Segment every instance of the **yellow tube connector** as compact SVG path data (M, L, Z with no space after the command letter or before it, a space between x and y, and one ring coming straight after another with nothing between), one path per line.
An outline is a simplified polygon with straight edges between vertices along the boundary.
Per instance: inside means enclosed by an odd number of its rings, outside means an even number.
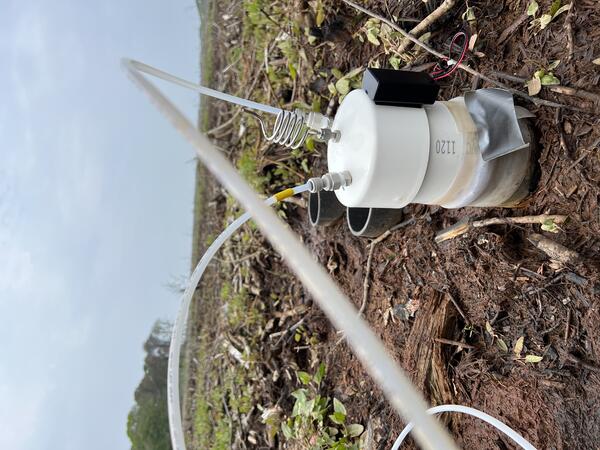
M292 196L295 194L294 189L290 188L288 188L274 195L275 199L278 201L283 201L283 200Z

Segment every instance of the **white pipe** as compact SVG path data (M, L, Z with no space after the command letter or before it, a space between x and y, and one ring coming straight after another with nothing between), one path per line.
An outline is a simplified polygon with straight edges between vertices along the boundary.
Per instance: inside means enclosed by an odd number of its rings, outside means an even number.
M245 107L265 112L270 114L277 115L282 109L238 97L209 88L190 82L138 61L133 60L129 60L129 64L140 71L171 82L198 92L202 94L216 98Z
M447 412L457 412L467 414L478 418L493 426L506 435L522 448L526 450L536 450L536 448L518 433L497 419L485 413L474 408L458 405L440 405L427 410L427 413L431 415ZM391 450L398 450L405 439L413 428L413 424L409 423L404 429L394 444Z
M415 423L415 439L425 449L440 450L457 448L447 432L438 422L426 414L426 404L422 396L414 387L364 320L358 317L356 309L298 239L262 201L237 172L231 164L162 93L139 72L131 60L125 59L123 64L136 84L143 89L172 123L194 146L199 159L252 216L263 233L312 295L320 307L337 329L343 331L349 344L366 369L378 384L393 407L398 411L405 421ZM186 447L175 447L180 450Z

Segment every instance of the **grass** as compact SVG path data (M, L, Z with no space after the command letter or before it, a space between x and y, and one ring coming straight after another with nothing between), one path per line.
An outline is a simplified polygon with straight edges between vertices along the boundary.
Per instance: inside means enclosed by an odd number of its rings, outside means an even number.
M231 448L233 432L233 424L232 417L238 417L249 412L255 402L253 386L256 377L252 355L244 353L243 357L249 363L247 368L240 364L231 364L224 358L214 359L215 354L226 343L221 334L210 336L208 331L201 336L195 357L199 364L195 375L196 387L194 398L195 408L193 420L193 430L192 442L194 448L221 450ZM256 325L260 319L260 314L248 300L245 291L235 292L229 282L223 282L219 296L220 303L226 308L220 308L219 327L225 325L231 330L247 329ZM249 345L254 348L259 342L250 341Z
M232 265L229 259L254 252L262 242L256 238L256 228L251 221L227 244L228 250L219 258L210 287L205 279L199 291L203 302L194 301L190 315L190 345L186 347L183 372L192 377L194 390L184 389L184 417L191 432L192 448L223 449L234 446L240 419L261 404L258 382L262 370L257 362L261 359L261 331L266 325L264 300L250 294L247 288L236 289L230 280L234 271L244 286L250 283L250 270L243 264ZM232 85L225 87L229 92L269 104L284 105L277 93L294 89L301 59L294 41L302 31L296 26L291 29L293 35L281 38L281 26L274 27L273 19L288 20L289 15L278 2L272 3L267 0L243 0L239 42L227 50L223 43L215 41L213 24L231 4L214 0L196 0L201 20L201 38L202 42L201 73L202 84L212 86L214 74L222 63L234 73ZM314 148L293 150L283 157L264 152L270 147L260 135L258 124L239 113L231 126L231 130L239 130L242 123L246 126L244 134L233 141L232 156L241 175L260 193L272 192L294 185L306 177L308 164ZM196 190L194 204L192 267L196 265L204 250L239 211L239 206L232 196L226 195L224 204L220 204L219 219L215 219L216 208L208 203L216 191L214 182L204 167L198 163L196 174ZM266 78L272 89L263 89L264 85L250 89L264 63L264 50L274 42L278 42L274 50L284 56L289 63L281 65L269 65ZM198 127L205 131L212 126L210 102L203 99L198 115ZM234 361L228 354L227 346L234 346L242 353L245 364ZM298 106L297 99L285 107ZM229 279L218 278L217 274L225 274ZM312 102L320 108L319 97Z

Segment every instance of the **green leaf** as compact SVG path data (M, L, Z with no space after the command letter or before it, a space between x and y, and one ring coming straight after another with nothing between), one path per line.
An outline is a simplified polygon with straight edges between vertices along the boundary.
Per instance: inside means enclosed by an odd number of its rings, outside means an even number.
M312 414L315 404L315 399L311 399L305 404L300 414L306 417L310 417Z
M363 425L355 423L356 424L352 424L347 427L347 435L350 437L357 437L361 435L363 433L364 429Z
M378 38L378 30L375 28L370 28L367 32L366 36L367 36L368 41L377 46L381 44Z
M496 341L498 348L504 352L508 352L508 347L504 340L500 338L499 337Z
M336 398L334 398L333 401L334 411L337 412L341 413L345 415L347 414L346 408L345 407L341 401L340 401Z
M525 360L526 362L533 363L537 363L542 361L544 357L531 354L527 355L526 354Z
M552 15L552 19L556 18L556 17L564 12L568 11L571 8L572 4L573 3L569 4L568 4L561 7Z
M305 401L306 399L307 390L303 388L293 391L291 394L296 400L300 400L300 399Z
M320 27L324 21L325 17L322 1L319 1L317 5L317 11L315 20L317 28L318 27Z
M298 378L302 384L306 385L310 383L311 379L311 375L306 372L302 371L298 371L297 374Z
M389 62L392 67L396 70L399 70L401 62L402 62L401 58L400 58L396 56L393 56L389 58Z
M342 95L346 95L350 90L350 80L346 78L341 78L335 83L335 87L338 93Z
M339 80L340 79L344 76L340 69L336 68L332 68L334 69L331 69L331 72L334 77Z
M536 15L539 8L539 6L536 0L532 0L529 4L527 10L527 14L528 16L532 16L534 17Z
M283 433L286 439L292 439L294 435L294 434L291 427L285 422L282 422L281 427Z
M302 414L305 408L306 404L306 390L300 389L293 392L292 396L296 398L293 409L292 414L292 418Z
M522 336L518 338L514 346L513 350L514 354L518 357L520 357L523 350L524 344L524 336Z
M346 415L340 412L334 412L334 414L330 415L329 416L330 419L335 423L339 425L343 425L345 421Z
M540 81L543 86L556 85L560 85L560 80L551 73L549 73L541 77Z
M561 6L561 0L554 0L550 8L549 13L553 18Z
M542 223L541 228L544 231L555 233L557 233L561 230L559 228L552 219L547 219Z
M314 380L317 385L319 385L323 379L325 375L326 371L326 367L324 363L321 363L314 376Z
M294 80L295 80L297 76L297 71L295 67L292 63L288 63L288 67L290 75L293 81Z
M328 85L328 89L331 94L333 95L337 95L337 91L335 87L334 83L329 83Z
M358 67L353 69L345 75L343 76L346 78L351 79L359 75L363 72L364 68L362 67Z

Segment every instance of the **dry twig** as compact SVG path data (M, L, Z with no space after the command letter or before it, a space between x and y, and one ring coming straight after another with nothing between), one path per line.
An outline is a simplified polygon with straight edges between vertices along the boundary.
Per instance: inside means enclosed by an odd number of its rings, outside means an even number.
M434 241L438 244L445 241L459 236L467 232L472 228L479 228L494 225L531 224L542 224L552 222L555 224L563 224L569 217L565 215L555 215L541 214L543 215L515 217L504 217L494 218L472 221L467 217L458 222L452 226L440 231L436 236Z
M466 348L467 349L475 349L478 347L473 346L473 345L453 340L442 338L435 338L434 341L443 344L449 345Z
M425 31L435 22L445 15L456 4L456 0L444 0L441 5L437 8L430 14L413 28L409 33L414 36L418 37ZM410 40L405 39L400 45L397 50L399 53L403 53L407 50L410 45Z
M555 93L571 96L575 96L596 103L600 103L600 95L580 89L564 86L551 85L549 86L541 86ZM496 77L517 83L525 84L528 80L524 78L498 71L492 71L492 75L496 76Z
M580 255L576 252L542 235L534 233L527 238L534 246L548 255L552 260L567 264L571 263L575 263L580 260Z
M474 76L478 76L483 80L531 102L538 106L545 106L557 108L562 108L582 112L589 112L575 107L533 97L519 90L513 89L506 85L485 75L465 64L461 63L458 67ZM441 60L445 60L446 56L431 47L425 43L420 41L416 38L386 18L371 11L361 6L350 0L342 0L348 5L355 9L383 22L398 32L404 37L416 45L420 47Z

